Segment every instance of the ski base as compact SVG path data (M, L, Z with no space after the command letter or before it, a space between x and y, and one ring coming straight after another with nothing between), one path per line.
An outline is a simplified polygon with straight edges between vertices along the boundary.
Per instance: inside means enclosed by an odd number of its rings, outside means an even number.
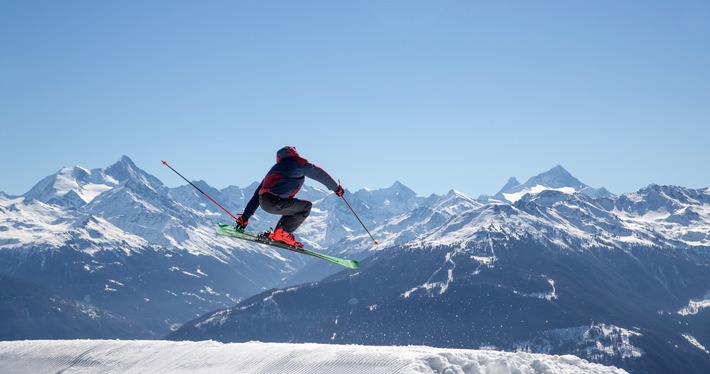
M266 234L259 234L246 231L227 224L219 223L219 228L216 230L217 234L230 237L246 240L279 248L311 256L343 266L347 268L354 269L360 268L357 260L349 260L327 255L309 250L304 248L292 246L272 239Z

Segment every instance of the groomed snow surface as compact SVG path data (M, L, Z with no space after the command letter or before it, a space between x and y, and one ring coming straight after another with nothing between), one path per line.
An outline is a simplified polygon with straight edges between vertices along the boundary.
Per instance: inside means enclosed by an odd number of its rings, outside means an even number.
M395 347L343 345L264 343L257 342L225 344L213 341L192 342L99 340L67 340L63 341L20 341L0 342L0 373L270 373L340 373L388 373L521 373L626 373L620 369L591 363L572 355L559 356L479 350L446 349L417 346Z

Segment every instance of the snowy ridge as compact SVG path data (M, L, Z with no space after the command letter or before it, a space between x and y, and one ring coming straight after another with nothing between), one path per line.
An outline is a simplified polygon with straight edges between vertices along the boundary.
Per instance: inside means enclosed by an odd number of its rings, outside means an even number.
M708 292L703 299L694 299L689 301L688 305L680 309L677 314L684 316L695 315L699 313L706 308L710 308L710 292Z
M478 206L454 216L437 228L406 244L410 247L465 245L472 241L480 240L487 233L497 233L511 238L533 237L542 242L552 243L563 248L589 248L593 247L624 248L630 245L679 248L710 247L710 189L694 190L678 187L654 185L635 193L613 198L592 198L580 193L569 193L557 190L544 190L534 195L526 194L514 204L492 203Z
M642 335L640 333L612 325L602 324L593 324L589 326L581 326L574 328L557 329L543 332L540 337L533 340L514 344L516 351L549 353L559 346L566 345L573 345L575 354L601 361L606 357L619 357L625 359L641 357L645 352L631 343L629 337Z
M524 183L519 183L516 178L511 177L504 187L493 197L493 199L514 203L522 198L525 194L535 194L547 190L554 190L570 194L573 193L582 193L593 198L600 197L609 197L613 195L604 188L595 189L586 185L573 176L561 166L559 165L547 171L532 177ZM482 199L487 201L487 197L483 196Z
M388 219L382 225L375 228L374 235L379 238L380 243L379 248L373 248L368 236L361 234L347 239L347 245L357 249L370 251L396 245L401 245L415 239L419 236L438 229L448 220L482 206L482 204L467 196L453 189L447 195L429 197L425 203L411 211Z
M56 174L45 178L28 192L24 196L30 199L34 199L49 202L68 207L75 208L90 202L98 195L119 185L118 181L100 169L90 171L80 166L73 167L64 167Z
M550 190L562 192L567 194L571 194L577 191L573 188L569 187L551 188L543 185L536 185L532 187L527 187L517 192L513 193L503 193L504 198L510 202L514 203L521 199L527 194L537 194L546 190Z
M693 345L706 353L710 354L710 350L709 350L704 346L694 337L688 334L682 334L682 335L687 341Z
M57 206L34 200L27 201L23 197L7 199L0 197L0 210L4 217L4 226L0 226L0 249L9 249L32 245L47 248L58 248L78 239L85 238L95 245L86 248L87 253L92 253L101 248L120 248L127 253L151 246L149 242L144 239L121 230L106 220L87 213L81 213L77 211L67 211Z
M72 373L77 372L126 373L287 373L391 374L428 373L526 373L554 374L575 373L627 373L622 369L591 363L572 355L556 356L518 352L514 353L480 350L442 349L419 346L393 347L345 345L261 343L257 342L224 344L212 341L193 342L140 341L69 340L65 341L28 341L0 342L0 372L25 373L52 372Z

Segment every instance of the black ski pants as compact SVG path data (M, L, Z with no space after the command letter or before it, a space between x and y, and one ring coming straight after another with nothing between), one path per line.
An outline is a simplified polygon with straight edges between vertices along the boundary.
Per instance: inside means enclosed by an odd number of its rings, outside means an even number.
M259 202L260 206L265 212L273 214L278 214L282 215L276 227L280 227L287 232L292 233L302 224L309 215L313 204L310 201L293 198L281 198L270 193L264 193L259 196Z

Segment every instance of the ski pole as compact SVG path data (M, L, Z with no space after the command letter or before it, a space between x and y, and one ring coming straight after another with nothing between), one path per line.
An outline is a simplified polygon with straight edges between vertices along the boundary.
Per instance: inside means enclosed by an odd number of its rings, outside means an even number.
M163 159L162 163L169 168L201 193L230 216L236 221L238 219L235 216L213 199L206 193L203 191L198 187L187 179L173 168L165 161Z
M344 196L340 196L358 220L368 234L374 242L375 245L378 245L378 241L374 239L374 238L367 228L366 228L364 224L357 214L355 212ZM340 181L337 182L340 184Z

